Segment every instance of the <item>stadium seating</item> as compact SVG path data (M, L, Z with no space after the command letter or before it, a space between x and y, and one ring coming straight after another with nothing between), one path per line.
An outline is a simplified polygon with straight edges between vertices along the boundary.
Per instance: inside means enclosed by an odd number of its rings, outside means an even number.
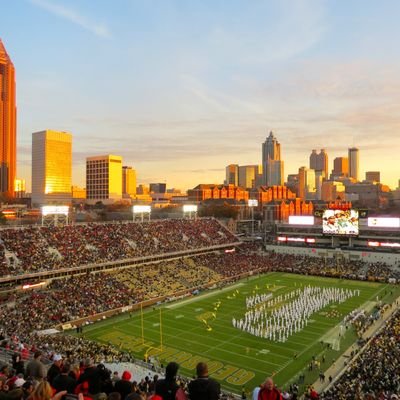
M72 267L103 262L107 262L195 249L236 242L237 238L215 220L210 219L182 220L177 219L136 223L85 224L55 227L30 227L15 229L6 229L0 230L0 265L2 276L28 273ZM12 259L7 259L5 255L6 251L12 255Z
M22 274L134 258L149 255L164 254L193 249L209 248L210 252L198 256L175 257L170 260L99 272L91 272L53 279L48 285L40 290L10 295L0 305L0 330L1 348L20 353L41 349L50 360L56 354L61 353L68 357L76 371L80 370L79 363L88 358L96 362L131 362L131 356L110 345L91 342L79 337L59 335L41 335L36 332L63 323L91 316L143 301L173 296L177 293L188 292L207 286L224 284L247 274L271 271L338 277L349 279L366 279L387 281L392 278L400 280L400 272L383 263L372 263L263 252L254 244L237 246L234 252L215 251L213 246L238 242L235 237L214 220L205 219L196 221L182 220L157 221L141 223L88 224L53 228L31 227L20 229L5 229L0 231L0 276L9 275L18 276ZM400 316L398 312L380 333L367 346L363 354L353 361L348 370L321 398L326 400L337 399L351 399L355 392L361 395L370 392L378 395L385 391L386 398L400 390L399 374L400 346ZM142 389L147 387L143 381L137 384Z
M358 398L385 399L397 399L400 391L400 376L399 372L400 368L400 312L397 311L383 329L371 341L363 352L351 362L348 368L334 385L321 395L321 400L352 399Z

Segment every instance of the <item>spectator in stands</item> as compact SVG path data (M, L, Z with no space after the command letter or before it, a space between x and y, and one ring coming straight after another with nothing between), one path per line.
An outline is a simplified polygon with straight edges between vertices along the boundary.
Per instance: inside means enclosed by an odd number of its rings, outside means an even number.
M157 374L155 374L152 381L150 381L149 386L149 393L154 394L155 392L155 388L159 378Z
M76 380L72 377L70 375L71 368L69 363L64 363L61 369L61 373L55 377L52 381L52 387L56 390L57 394L58 392L66 390L68 393L73 394L76 386Z
M255 387L252 393L252 400L258 400L258 395L261 389L261 386L257 386L256 389Z
M121 379L119 376L119 375L118 371L114 371L112 377L112 382L114 386L115 384L115 383Z
M1 393L0 391L0 399L3 400L23 400L23 392L21 388L15 388L11 390L10 390L6 393Z
M61 355L56 353L53 357L53 362L49 369L47 373L47 380L53 387L53 381L55 377L61 374L61 369L63 360Z
M8 390L8 386L6 384L7 377L5 376L0 376L0 393L3 392L9 391Z
M208 368L207 363L201 362L196 365L197 378L191 381L188 386L189 396L190 400L216 400L220 399L221 392L219 383L208 376Z
M282 396L278 389L275 386L272 378L267 378L264 383L261 387L259 392L258 393L258 400L282 400Z
M60 392L56 395L53 398L53 391L50 385L47 381L41 381L36 387L33 392L31 396L31 400L58 400L62 398L61 397L68 393L66 391Z
M22 388L22 387L25 383L26 382L22 374L18 375L17 375L12 378L14 380L13 383L13 388Z
M78 390L78 393L82 391L83 387L87 386L87 390L89 395L95 395L101 392L102 386L101 375L101 371L94 364L92 358L87 358L84 363L84 371L80 376L78 380L76 390Z
M22 386L23 395L23 399L25 400L29 398L31 395L34 389L33 381L29 380L27 380Z
M178 373L179 365L175 362L171 362L166 366L165 375L165 379L161 379L157 381L155 389L155 393L161 396L165 400L175 400L176 396L177 390L178 392L179 386L176 381L177 373Z
M121 377L121 379L116 382L114 386L115 387L115 391L119 393L121 397L122 400L124 400L132 391L132 385L131 381L132 375L129 371L124 371Z
M112 392L108 394L107 400L124 400L125 398L124 396L123 398L119 392Z
M12 366L15 371L15 373L16 375L21 374L25 375L25 371L23 359L22 361L21 356L19 353L14 353L12 357Z
M0 370L0 377L5 377L7 379L9 375L9 367L6 363L6 365L3 365Z
M43 380L46 376L46 369L44 365L41 361L42 353L41 351L36 351L34 354L34 358L27 365L26 372L26 376L31 378L37 381L39 381Z

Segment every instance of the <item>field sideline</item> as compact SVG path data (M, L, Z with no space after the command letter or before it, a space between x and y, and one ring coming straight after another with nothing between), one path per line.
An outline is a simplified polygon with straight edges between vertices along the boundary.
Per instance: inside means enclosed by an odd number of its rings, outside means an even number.
M378 296L385 301L397 294L399 289L387 284L334 279L283 273L270 273L242 281L222 290L217 290L177 302L163 305L159 308L145 310L143 314L144 344L142 340L141 313L108 319L85 328L84 337L102 342L111 343L131 353L142 360L146 352L165 365L168 361L177 361L181 366L181 373L189 377L193 375L195 366L199 360L207 361L212 376L220 381L224 389L240 394L243 387L250 391L267 377L273 375L277 384L281 387L286 387L304 370L307 382L314 382L319 371L308 372L307 368L313 356L321 361L320 371L324 371L357 339L353 329L349 328L339 337L339 324L343 317L358 307L372 309ZM312 315L307 327L293 335L284 343L274 342L245 333L232 326L232 317L241 318L245 311L245 298L255 293L272 293L274 297L306 286L333 287L360 290L360 296L352 297L341 304L333 304ZM327 349L326 343L331 343L330 349ZM220 308L214 307L219 302Z

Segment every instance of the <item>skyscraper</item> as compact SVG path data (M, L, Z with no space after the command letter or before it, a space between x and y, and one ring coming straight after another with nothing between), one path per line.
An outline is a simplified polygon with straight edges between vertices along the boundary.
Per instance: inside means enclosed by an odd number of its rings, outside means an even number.
M359 149L355 148L349 148L348 150L349 170L349 177L354 179L359 182Z
M316 180L315 175L315 170L308 168L304 166L299 168L298 179L298 196L303 200L310 200L315 199L316 193L316 189L315 184Z
M317 157L317 166L316 171L322 171L323 173L323 178L328 178L328 155L325 149L321 149L320 152Z
M328 179L328 155L325 150L326 149L322 149L318 154L316 150L312 150L310 157L310 169L315 170L315 182L316 194L315 199L318 200L321 198L321 192L322 182L326 179Z
M329 177L328 176L328 155L325 149L321 149L320 153L316 153L318 152L316 150L312 150L310 157L309 169L313 169L316 171L321 171L323 172L322 176L325 178Z
M128 166L123 166L122 169L122 192L123 196L131 197L135 197L136 195L136 172L132 167Z
M150 183L149 185L150 193L160 193L165 194L166 192L166 183Z
M309 158L309 168L312 169L316 170L317 168L317 156L318 158L317 152L314 148Z
M107 155L103 156L88 157L86 160L86 186L87 204L94 204L100 201L104 204L110 204L122 199L122 157L114 155Z
M12 197L14 196L14 186L16 175L16 101L15 78L15 70L12 62L6 51L0 38L0 193Z
M366 177L365 180L372 183L380 183L380 172L378 171L368 171L365 173Z
M37 132L32 134L32 204L36 205L55 204L67 204L71 202L72 190L72 135L69 133L50 130Z
M245 188L254 188L256 187L258 182L258 178L260 174L261 168L259 165L247 165L243 166L239 166L238 182L238 186Z
M282 186L284 181L284 171L283 169L284 165L281 159L280 143L276 139L271 131L265 142L262 145L262 156L263 178L263 184L267 186L276 186L274 185Z
M225 184L232 184L236 186L238 186L238 172L239 166L236 164L231 164L226 167L226 173Z
M331 178L335 179L341 177L347 177L348 175L349 169L349 165L348 158L346 157L336 157L334 160L334 167L332 171L332 176Z

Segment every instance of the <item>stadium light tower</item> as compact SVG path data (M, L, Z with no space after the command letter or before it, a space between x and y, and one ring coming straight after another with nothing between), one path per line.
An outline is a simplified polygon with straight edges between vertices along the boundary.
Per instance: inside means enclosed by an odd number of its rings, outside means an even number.
M184 219L187 214L189 217L189 219L192 219L192 213L194 213L194 218L195 220L197 216L198 206L196 205L183 205L183 213Z
M69 221L68 217L69 213L69 206L42 206L41 209L42 222L42 226L49 226L68 225Z
M139 216L142 223L144 220L146 215L148 221L150 221L151 210L151 206L147 205L134 205L132 209L133 215L133 221L135 221L137 215L138 216Z
M258 200L256 199L249 199L248 202L248 206L251 210L251 231L253 237L254 235L254 207L258 207Z

